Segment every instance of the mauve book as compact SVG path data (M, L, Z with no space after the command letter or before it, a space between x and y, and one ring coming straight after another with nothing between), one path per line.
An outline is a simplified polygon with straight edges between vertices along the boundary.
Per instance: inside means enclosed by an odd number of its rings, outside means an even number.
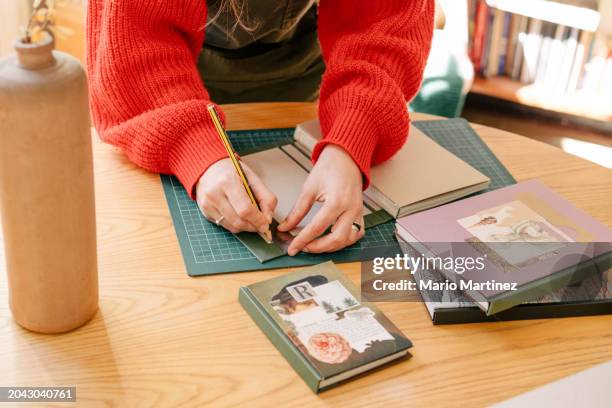
M396 224L399 237L421 253L423 257L430 258L438 271L462 290L483 310L489 315L508 309L525 301L529 301L581 280L601 270L607 270L612 249L612 230L580 210L536 180L531 180L401 218Z

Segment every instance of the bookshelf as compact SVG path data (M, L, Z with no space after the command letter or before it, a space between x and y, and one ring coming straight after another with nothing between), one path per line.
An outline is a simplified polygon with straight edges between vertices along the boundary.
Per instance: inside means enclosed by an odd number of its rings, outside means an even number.
M602 35L597 31L602 19L594 0L468 0L469 53L476 73L471 93L510 102L521 106L577 118L608 126L612 121L612 53Z
M540 109L557 113L576 116L595 121L612 122L612 105L609 99L606 101L604 96L594 97L590 94L562 95L550 95L537 89L535 85L526 85L518 81L505 77L495 77L487 78L476 76L469 93L482 95L523 105L527 107Z

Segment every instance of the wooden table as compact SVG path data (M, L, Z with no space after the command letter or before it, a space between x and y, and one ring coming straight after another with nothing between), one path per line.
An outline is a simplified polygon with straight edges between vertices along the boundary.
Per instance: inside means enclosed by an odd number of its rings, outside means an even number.
M414 343L413 358L358 378L317 396L313 394L237 303L238 287L277 276L287 271L267 271L194 278L187 277L158 176L137 168L115 149L94 140L99 249L100 311L89 324L69 334L51 336L28 333L13 322L8 307L5 273L0 273L0 385L76 386L79 403L89 406L235 406L241 404L252 406L481 406L499 401L612 358L612 316L605 316L442 326L433 326L422 303L382 303L380 307ZM606 224L612 226L612 172L553 147L506 132L476 125L474 128L519 181L537 177L568 200ZM313 104L272 104L263 106L237 105L225 107L231 129L286 127L317 116ZM359 279L359 263L339 265L356 283ZM425 115L414 114L413 119L428 119Z

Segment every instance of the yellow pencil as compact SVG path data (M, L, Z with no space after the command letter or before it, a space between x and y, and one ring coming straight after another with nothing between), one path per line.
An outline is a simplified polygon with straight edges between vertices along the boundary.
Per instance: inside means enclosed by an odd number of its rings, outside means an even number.
M258 210L261 210L249 184L243 169L236 157L236 154L230 142L227 134L222 124L217 112L214 104L208 104L207 109L210 115L219 136L239 177L240 178L247 193L253 205L255 205ZM266 232L258 234L268 243L272 243L272 235L269 228Z

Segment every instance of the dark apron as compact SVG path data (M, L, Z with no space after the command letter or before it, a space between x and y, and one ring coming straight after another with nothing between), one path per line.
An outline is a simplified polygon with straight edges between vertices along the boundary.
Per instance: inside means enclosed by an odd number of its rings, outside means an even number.
M243 0L245 4L243 18L251 30L238 26L232 13L224 12L207 25L205 41L197 62L198 69L212 100L217 103L230 103L272 101L312 101L318 99L319 87L324 69L324 65L317 37L317 16L315 0ZM208 1L208 19L213 18L218 12L219 0Z

